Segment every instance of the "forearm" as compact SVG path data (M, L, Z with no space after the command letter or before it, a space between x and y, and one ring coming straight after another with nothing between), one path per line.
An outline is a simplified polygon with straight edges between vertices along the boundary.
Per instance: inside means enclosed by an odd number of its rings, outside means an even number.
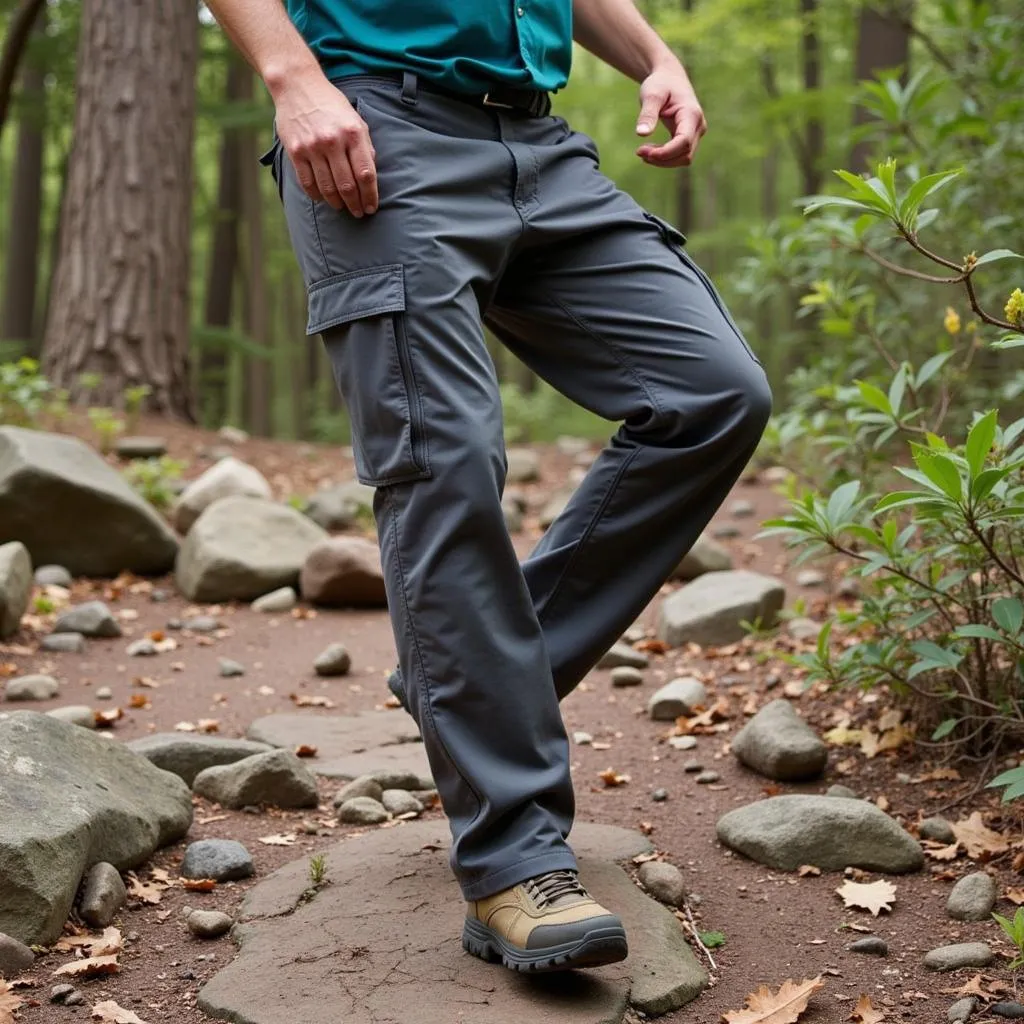
M636 81L641 82L655 70L679 64L678 59L639 12L632 0L574 0L574 37L579 44L599 58Z

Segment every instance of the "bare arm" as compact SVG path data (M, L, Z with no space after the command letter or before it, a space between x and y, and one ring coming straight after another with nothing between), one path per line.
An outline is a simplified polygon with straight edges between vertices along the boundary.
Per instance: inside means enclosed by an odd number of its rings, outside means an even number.
M207 5L227 35L263 79L275 103L277 132L283 146L294 165L301 186L313 200L323 199L337 209L346 208L356 217L375 212L378 202L375 157L367 127L341 92L328 82L313 54L289 19L280 0L207 0Z
M636 132L644 137L652 133L659 118L665 123L673 137L662 146L643 144L636 153L647 162L662 167L686 166L691 162L700 139L707 127L701 107L685 70L679 60L638 11L632 0L574 0L574 35L579 44L605 62L641 84L641 108Z

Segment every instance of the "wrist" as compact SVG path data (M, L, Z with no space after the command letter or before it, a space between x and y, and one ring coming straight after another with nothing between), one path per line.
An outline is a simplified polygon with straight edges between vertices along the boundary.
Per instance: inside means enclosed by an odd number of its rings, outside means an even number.
M303 83L323 79L323 71L311 52L304 48L302 52L293 55L277 56L260 69L260 74L272 98L276 101L285 90L299 86Z

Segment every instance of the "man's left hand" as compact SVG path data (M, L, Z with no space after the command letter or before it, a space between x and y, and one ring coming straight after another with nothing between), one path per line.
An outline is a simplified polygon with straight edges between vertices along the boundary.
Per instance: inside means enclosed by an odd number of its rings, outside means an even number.
M652 134L659 120L665 124L673 137L661 145L645 144L636 149L637 155L648 164L666 168L688 166L693 160L699 141L707 129L707 124L700 104L684 69L678 66L654 71L642 82L640 91L641 109L637 125L637 134L643 136Z

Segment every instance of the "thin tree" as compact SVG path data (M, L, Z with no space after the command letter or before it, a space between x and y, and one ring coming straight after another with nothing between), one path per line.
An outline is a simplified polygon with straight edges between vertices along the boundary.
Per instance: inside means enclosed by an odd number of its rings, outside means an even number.
M34 24L45 4L46 0L21 0L11 17L0 53L0 136L3 130L10 104L13 88L21 61L27 48Z

